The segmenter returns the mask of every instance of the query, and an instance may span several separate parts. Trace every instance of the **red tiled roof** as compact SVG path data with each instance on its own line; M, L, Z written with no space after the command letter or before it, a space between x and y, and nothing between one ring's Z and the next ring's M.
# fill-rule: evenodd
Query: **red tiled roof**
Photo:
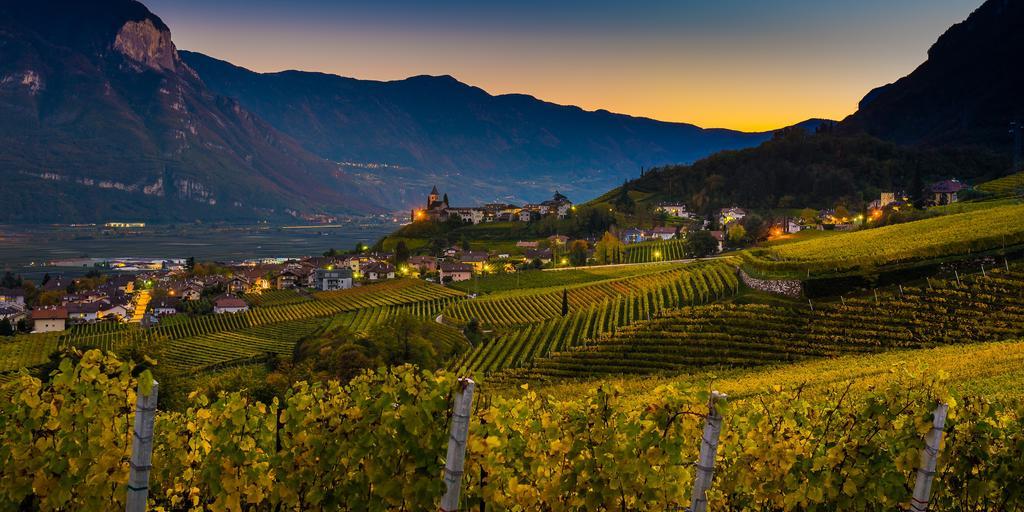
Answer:
M37 309L32 311L30 316L32 320L51 320L62 319L66 320L68 317L68 313L66 309L62 308L48 308L44 309Z
M215 307L224 308L238 308L247 307L248 304L242 299L235 297L225 296L217 299L214 303Z
M445 263L440 266L440 271L445 273L468 272L472 272L474 268L470 265L462 263Z

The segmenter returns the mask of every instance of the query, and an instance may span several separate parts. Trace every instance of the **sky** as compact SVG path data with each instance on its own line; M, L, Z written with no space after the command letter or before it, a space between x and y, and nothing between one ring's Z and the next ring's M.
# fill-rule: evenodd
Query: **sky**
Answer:
M498 2L476 0L142 0L172 28L177 47L204 53L262 73L293 69L331 73L360 79L395 80L417 75L449 75L494 94L526 93L548 101L702 126L757 131L774 129L816 117L841 119L855 111L857 103L869 90L907 75L925 60L928 47L951 25L963 21L983 0L513 0Z

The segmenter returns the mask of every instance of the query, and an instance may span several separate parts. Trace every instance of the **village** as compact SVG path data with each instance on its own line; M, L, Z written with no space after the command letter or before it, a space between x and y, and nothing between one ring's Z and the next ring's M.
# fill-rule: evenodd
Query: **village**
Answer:
M80 278L71 279L57 273L36 284L7 273L0 282L0 335L62 331L76 325L115 322L157 325L164 318L176 315L217 315L248 312L253 298L269 290L294 290L305 293L343 290L401 278L418 279L449 285L484 275L624 262L611 254L623 254L633 245L675 241L692 244L686 251L687 257L699 258L745 247L748 243L809 230L847 231L866 226L898 211L914 209L905 193L884 192L859 214L840 207L821 210L804 209L799 215L757 220L761 228L750 227L749 219L758 216L739 206L721 208L713 218L703 218L678 202L663 202L654 207L660 226L632 227L607 231L603 237L577 238L557 234L537 239L515 241L513 250L454 244L432 254L424 247L412 252L402 243L391 252L375 251L363 245L345 254L333 250L324 255L287 259L269 258L237 262L197 262L193 259L131 260L108 262ZM428 196L425 207L412 211L412 221L433 223L460 222L467 225L507 222L531 223L545 218L566 219L577 209L567 197L556 192L551 200L521 207L499 203L467 208L450 207L447 195L441 196L435 187ZM954 204L967 187L953 179L928 186L928 205ZM753 229L762 229L764 233L751 235ZM665 259L655 250L656 260Z

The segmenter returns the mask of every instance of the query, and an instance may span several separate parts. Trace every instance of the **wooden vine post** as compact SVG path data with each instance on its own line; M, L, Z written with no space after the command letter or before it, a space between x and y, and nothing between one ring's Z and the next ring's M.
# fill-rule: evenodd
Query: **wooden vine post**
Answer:
M727 398L726 394L713 391L708 404L709 411L705 421L698 460L696 464L696 473L692 493L692 502L689 512L706 512L708 503L706 494L712 483L715 462L723 418L718 410L718 404Z
M944 429L948 411L948 405L940 402L933 413L933 426L925 438L925 445L922 450L920 463L917 473L917 477L913 495L911 499L910 512L924 512L928 510L933 480L936 470L939 451L944 433Z
M145 512L147 505L149 479L151 468L154 424L159 386L157 381L153 381L149 395L144 394L141 382L137 394L137 405L134 421L132 448L129 479L127 487L126 512Z
M464 467L466 449L475 383L472 379L464 378L459 380L459 386L455 395L455 401L452 414L451 429L443 478L447 490L441 500L440 508L441 512L453 512L459 510L461 483Z

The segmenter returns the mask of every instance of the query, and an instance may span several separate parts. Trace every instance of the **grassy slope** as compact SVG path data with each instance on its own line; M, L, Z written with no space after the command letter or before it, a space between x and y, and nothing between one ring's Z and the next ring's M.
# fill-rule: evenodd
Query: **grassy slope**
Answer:
M906 351L897 351L865 356L854 356L806 362L767 368L709 373L702 373L660 378L621 378L544 386L541 393L561 397L580 395L599 385L614 384L620 386L639 401L645 401L647 393L661 385L676 382L691 382L727 393L737 399L773 392L773 385L789 389L801 387L817 388L849 383L855 388L861 389L888 381L896 369L903 367L921 372L945 372L956 393L1016 398L1024 397L1024 341L1008 341L1004 342L954 346Z
M1021 172L979 185L978 189L985 192L1001 195L1020 195L1024 189L1024 172Z
M469 293L491 293L504 291L576 285L586 283L655 273L680 266L678 264L653 264L649 265L624 267L590 267L577 269L554 271L531 270L515 274L499 274L453 284L449 287Z
M825 272L850 270L974 253L1017 245L1024 241L1024 205L1000 202L983 205L975 205L959 213L828 237L820 237L749 252L745 255L750 267L756 271L777 273Z

